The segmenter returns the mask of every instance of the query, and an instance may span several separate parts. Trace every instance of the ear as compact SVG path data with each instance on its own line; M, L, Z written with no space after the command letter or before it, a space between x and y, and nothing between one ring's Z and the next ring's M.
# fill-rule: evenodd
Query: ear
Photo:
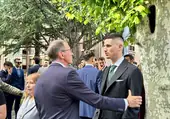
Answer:
M119 48L123 48L123 44L119 44Z
M64 57L63 53L62 52L58 52L57 54L59 58L63 59Z

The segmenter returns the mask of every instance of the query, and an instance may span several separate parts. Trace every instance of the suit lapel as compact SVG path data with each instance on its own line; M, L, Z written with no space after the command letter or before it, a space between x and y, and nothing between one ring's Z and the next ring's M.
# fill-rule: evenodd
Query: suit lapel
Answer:
M102 80L101 87L101 94L103 94L105 85L107 81L107 78L110 67L108 67L104 70L103 75L103 76L101 80Z
M123 60L123 61L118 68L112 78L109 84L104 92L105 93L114 82L122 75L127 68L127 64L128 64L126 60Z

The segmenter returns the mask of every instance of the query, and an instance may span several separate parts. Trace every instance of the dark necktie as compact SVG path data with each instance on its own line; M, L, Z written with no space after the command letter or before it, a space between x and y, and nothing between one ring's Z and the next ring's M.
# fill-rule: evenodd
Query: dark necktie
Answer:
M115 73L114 71L117 66L116 65L112 65L109 70L109 72L107 82L109 83L107 83L108 85L111 80L113 76Z

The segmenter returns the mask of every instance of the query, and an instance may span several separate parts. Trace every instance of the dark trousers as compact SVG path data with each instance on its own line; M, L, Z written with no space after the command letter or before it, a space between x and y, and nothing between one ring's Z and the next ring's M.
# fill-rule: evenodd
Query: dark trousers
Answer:
M7 110L7 119L12 119L11 113L12 115L12 109L14 101L15 101L14 109L15 111L15 119L17 117L17 113L19 109L20 106L21 96L17 96L9 94L7 95L6 96Z
M80 119L91 119L93 118L84 117L80 117Z

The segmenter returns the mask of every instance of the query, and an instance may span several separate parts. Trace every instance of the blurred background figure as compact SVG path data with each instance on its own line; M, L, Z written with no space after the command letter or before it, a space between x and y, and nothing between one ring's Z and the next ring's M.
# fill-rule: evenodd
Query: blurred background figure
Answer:
M97 58L92 59L94 60L93 63L94 67L98 69L98 62Z
M43 65L43 67L48 67L48 65L49 65L47 61L45 61Z
M82 59L79 65L78 64L78 69L80 69L84 67L85 65L85 61L83 60Z
M48 68L48 67L51 63L50 61L48 65L48 62L46 62L48 61L44 62L43 66L38 69L38 73L41 74L45 72Z
M24 90L24 86L25 82L24 77L24 71L22 70L20 65L21 63L20 59L16 58L14 61L16 67L14 67L12 63L7 61L6 63L5 61L5 68L7 69L8 73L8 75L5 81L7 83L10 85L15 87L21 90ZM14 102L15 102L14 108L15 112L15 118L19 109L21 98L23 96L17 96L12 94L6 93L5 94L7 105L7 119L11 119L12 118L11 115L12 110Z
M104 57L99 57L98 62L98 69L100 70L104 70L106 67L106 62Z
M77 72L81 78L84 83L85 83L87 87L97 93L99 93L99 89L98 89L100 86L98 84L99 81L97 81L97 76L99 72L99 70L94 67L95 62L96 63L94 59L95 59L95 54L92 52L88 52L84 55L85 65L85 66L77 71ZM79 110L80 118L83 119L92 119L93 115L94 117L95 108L89 105L88 104L81 101L80 100Z
M34 60L34 65L28 69L28 71L27 75L31 75L30 74L38 72L39 68L41 67L40 64L40 58L39 57L35 57Z
M17 119L40 119L38 113L37 109L36 108L34 97L34 88L36 84L37 80L38 79L40 75L37 73L32 73L34 74L30 74L26 79L26 86L24 95L24 99L22 104L17 114Z
M6 62L3 64L3 68L0 72L0 77L2 81L5 81L7 79L8 73L7 69Z
M125 55L124 56L124 57L129 63L134 64L134 58L131 54L127 54Z

